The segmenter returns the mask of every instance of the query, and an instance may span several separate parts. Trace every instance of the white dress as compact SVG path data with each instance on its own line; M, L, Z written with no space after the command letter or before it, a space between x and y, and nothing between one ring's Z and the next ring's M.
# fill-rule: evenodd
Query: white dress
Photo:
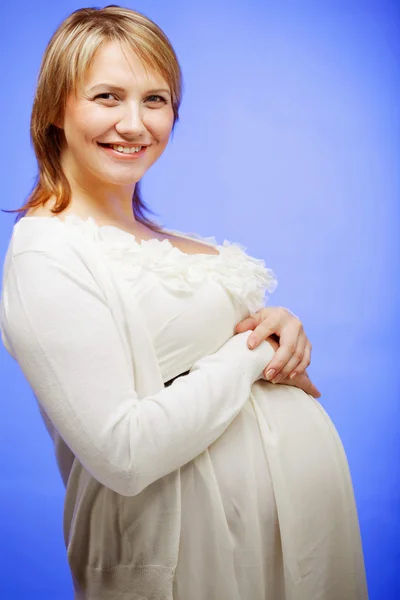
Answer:
M251 395L245 407L220 438L198 457L181 468L182 496L182 521L179 560L174 582L174 600L366 600L367 594L358 520L348 466L343 448L334 426L319 402L297 388L260 381L253 385ZM264 261L249 257L240 245L227 242L220 246L210 238L202 240L218 247L219 255L201 254L187 255L166 241L151 240L138 243L131 234L112 226L99 227L91 217L86 221L71 215L67 221L98 241L123 278L127 281L145 319L165 382L188 370L200 357L217 351L233 334L236 323L263 305L266 291L272 292L276 284L273 272L265 268ZM283 570L283 552L292 576L285 581ZM276 504L284 508L284 519L280 519ZM208 480L211 471L215 481Z
M181 528L178 563L173 582L173 600L367 600L367 594L358 519L346 456L335 428L319 402L297 388L271 384L262 380L253 384L247 403L221 436L203 452L180 469L181 495ZM92 218L86 220L70 215L64 222L90 238L109 261L127 296L138 305L153 345L164 383L189 370L201 358L217 352L233 335L236 323L263 306L266 292L272 292L276 284L274 274L259 260L249 257L241 246L227 242L216 246L220 254L185 254L166 241L150 240L138 244L133 235L113 226L98 226ZM117 597L138 598L132 581L132 594ZM146 544L147 540L135 540L136 544Z

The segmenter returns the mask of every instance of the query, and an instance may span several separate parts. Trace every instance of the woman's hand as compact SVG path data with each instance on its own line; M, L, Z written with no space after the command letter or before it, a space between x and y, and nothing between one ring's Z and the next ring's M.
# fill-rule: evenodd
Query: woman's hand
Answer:
M236 325L236 332L238 333L250 330L254 330L248 339L249 348L253 349L266 339L272 344L277 353L264 370L264 378L274 383L279 383L298 387L316 398L321 397L320 393L310 380L306 370L311 361L311 351L312 347L304 331L301 321L289 311L282 307L265 307L256 312L254 316L248 317ZM279 337L279 343L274 340L271 336Z
M287 385L296 387L302 390L316 398L318 398L322 395L310 380L308 375L305 370L304 373L298 375L291 379L288 377L279 381L279 384ZM279 347L279 343L270 336L267 338L269 342L277 353ZM266 370L269 368L267 366Z

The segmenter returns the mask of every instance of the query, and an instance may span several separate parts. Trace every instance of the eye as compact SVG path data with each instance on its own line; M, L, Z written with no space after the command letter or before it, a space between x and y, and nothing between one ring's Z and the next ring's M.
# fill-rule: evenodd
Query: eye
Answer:
M99 99L109 101L115 100L116 102L118 99L118 97L114 94L104 92L106 93L103 93L96 95L94 99Z
M167 102L165 98L163 96L157 95L152 95L147 98L150 102L158 102L160 101L165 103Z

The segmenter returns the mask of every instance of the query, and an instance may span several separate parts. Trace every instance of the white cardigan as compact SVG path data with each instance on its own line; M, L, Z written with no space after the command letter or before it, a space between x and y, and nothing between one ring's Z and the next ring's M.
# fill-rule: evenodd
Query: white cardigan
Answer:
M187 377L179 378L169 387L165 388L152 344L137 306L132 302L126 303L108 263L89 240L73 232L57 219L39 218L35 228L24 227L24 218L15 225L4 264L1 304L1 332L4 345L20 366L35 395L47 428L54 441L57 461L66 489L64 521L65 540L77 599L94 600L138 599L172 600L172 583L177 563L180 531L180 468L200 454L222 434L248 400L251 388L274 353L267 341L251 352L247 346L248 332L234 336L217 352L198 361ZM144 539L158 538L156 546L137 550L132 561L132 548L119 545L118 529L130 525ZM118 565L108 562L118 552Z

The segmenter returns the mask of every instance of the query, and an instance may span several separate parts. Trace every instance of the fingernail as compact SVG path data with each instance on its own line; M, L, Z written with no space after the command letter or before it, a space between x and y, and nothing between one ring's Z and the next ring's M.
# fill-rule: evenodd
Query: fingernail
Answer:
M298 375L296 374L298 373L294 372L290 375L289 379L290 377L290 380L292 380Z
M266 378L267 380L271 380L275 374L275 370L274 369L270 369L266 374Z
M253 338L248 341L249 348L252 349L254 348L256 344L256 340Z

